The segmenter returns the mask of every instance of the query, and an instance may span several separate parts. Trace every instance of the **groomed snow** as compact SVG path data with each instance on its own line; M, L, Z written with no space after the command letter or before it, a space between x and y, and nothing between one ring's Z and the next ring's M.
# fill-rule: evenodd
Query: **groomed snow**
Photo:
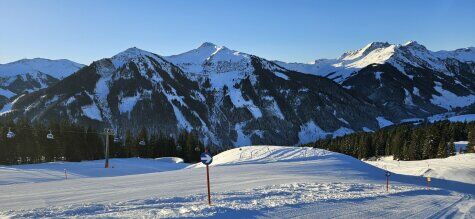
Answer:
M217 155L213 157L213 162L210 166L223 165L250 163L266 163L279 162L294 161L314 159L330 155L334 155L338 154L329 151L317 149L306 147L294 147L272 146L262 146L246 146L238 148L228 150ZM193 168L204 167L204 165L200 163L192 165L188 168Z
M107 169L104 168L104 160L87 161L79 162L56 162L37 164L6 166L0 166L0 185L26 183L33 183L63 180L66 178L65 171L68 179L108 177L131 175L175 170L187 167L190 164L185 164L181 158L171 157L163 157L165 158L152 159L130 158L116 158L110 159L111 168Z
M338 217L353 218L384 217L394 218L423 217L469 217L475 213L475 203L472 198L475 193L475 185L433 178L431 190L425 188L425 181L419 177L392 174L389 193L385 191L385 183L384 170L370 165L348 156L319 149L275 146L249 146L226 151L215 156L210 171L212 198L212 206L207 205L206 200L205 168L200 165L194 165L184 169L155 173L110 177L92 177L44 182L0 185L0 217L46 217L50 218L65 217L124 217L128 218L171 217L257 218L287 218L291 217L324 218ZM99 176L112 169L103 172L91 170ZM111 162L115 169L120 168L115 162ZM0 178L4 180L11 180L2 174Z
M203 217L223 218L232 217L251 217L259 212L266 212L272 214L271 209L277 209L286 206L297 208L301 206L316 203L337 202L358 202L362 200L369 199L392 197L393 194L404 193L414 194L423 193L423 188L418 188L406 186L393 186L389 194L383 189L381 185L367 184L314 183L292 183L260 187L243 191L227 192L222 192L213 194L213 206L203 204L207 198L204 194L186 196L181 198L150 198L142 200L136 200L106 204L97 204L75 205L64 207L58 207L43 209L39 211L21 211L14 213L15 217L33 217L37 218L46 217L72 217L81 215L81 217L122 218L135 218L139 217L154 218L174 218ZM334 212L326 216L331 216Z

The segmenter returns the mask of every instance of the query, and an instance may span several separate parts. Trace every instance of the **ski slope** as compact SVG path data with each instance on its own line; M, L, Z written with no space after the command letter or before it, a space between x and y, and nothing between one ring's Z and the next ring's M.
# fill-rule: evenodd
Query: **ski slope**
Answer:
M381 168L400 174L427 177L431 177L441 179L451 180L468 183L475 184L475 154L460 154L446 158L440 159L432 159L416 161L401 161L393 160L393 156L384 157L376 161L367 161L367 163L375 166Z
M188 164L184 164L182 158L171 158L146 159L136 158L120 158L110 159L111 168L107 169L104 168L104 160L100 160L79 162L56 162L28 165L0 166L0 185L24 183L43 182L60 180L96 177L109 177L159 172L175 170L184 168L188 166Z
M348 156L319 149L271 146L249 146L226 151L215 156L210 169L212 199L213 205L207 206L206 201L205 169L201 164L191 165L177 170L140 174L104 177L99 173L94 176L63 180L53 180L45 182L15 183L0 185L0 217L27 218L50 217L121 217L132 218L143 217L162 218L191 217L235 218L283 218L294 217L303 218L358 217L401 218L414 217L418 218L443 217L471 218L475 213L475 201L471 198L475 193L475 184L433 178L432 189L426 189L424 180L419 177L396 174L391 175L390 191L386 193L384 170L360 161ZM111 161L115 169L128 168ZM8 181L2 173L1 180Z

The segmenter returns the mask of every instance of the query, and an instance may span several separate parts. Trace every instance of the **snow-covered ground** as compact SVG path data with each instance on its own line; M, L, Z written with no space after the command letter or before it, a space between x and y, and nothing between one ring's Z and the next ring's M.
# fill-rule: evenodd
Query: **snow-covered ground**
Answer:
M251 146L229 150L215 156L210 169L212 199L213 205L207 206L206 199L205 168L199 164L176 170L153 173L104 177L86 177L73 179L31 183L14 183L0 185L0 217L32 218L45 217L126 217L130 218L147 217L167 217L264 218L272 217L285 218L291 217L314 218L343 217L347 218L364 217L394 218L463 217L471 218L475 213L475 202L472 198L475 193L475 184L433 178L432 189L425 189L425 182L421 177L396 174L391 175L390 191L386 193L384 170L365 163L348 156L319 149L270 146ZM115 167L106 171L118 171L126 167L127 159L122 166L113 160L111 164ZM90 170L98 176L104 176L99 170ZM0 173L0 179L4 182L10 180Z
M460 154L442 159L432 159L416 161L401 161L393 160L393 156L384 157L376 161L366 161L370 164L380 168L386 169L394 173L417 176L424 177L431 177L441 179L443 179L475 184L475 156L474 152L469 154Z
M125 159L121 158L116 158L114 159L110 159L111 168L107 169L104 168L104 160L77 162L57 162L37 164L28 165L0 166L0 185L24 183L41 182L54 181L59 180L72 179L95 177L108 177L152 173L182 169L188 166L190 164L184 164L182 158L167 158L151 159L129 158Z

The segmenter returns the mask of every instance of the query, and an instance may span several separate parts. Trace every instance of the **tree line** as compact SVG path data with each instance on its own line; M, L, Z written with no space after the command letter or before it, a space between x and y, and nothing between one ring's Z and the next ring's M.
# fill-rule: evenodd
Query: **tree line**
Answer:
M313 146L319 148L325 149L341 153L355 157L359 159L366 159L376 157L393 155L396 160L419 160L435 158L444 158L449 156L456 155L456 151L454 142L459 141L468 141L467 149L457 152L466 153L474 152L475 140L475 123L452 123L448 121L434 123L424 123L416 125L412 124L403 124L381 129L374 132L359 132L335 138L329 138L316 141Z
M93 160L104 159L105 153L105 140L106 136L102 131L89 127L84 127L67 121L55 122L46 125L38 123L32 124L22 118L15 122L12 121L0 123L0 164L6 165L44 163L45 162L64 161L76 162L88 160ZM181 132L175 137L161 133L148 133L147 129L143 128L138 134L133 135L131 131L126 131L125 137L115 136L109 136L109 158L121 158L140 157L144 158L177 157L183 158L185 162L191 163L199 161L199 156L204 150L204 145L195 133ZM14 133L14 137L8 139L7 134L9 131ZM50 133L52 138L46 137Z

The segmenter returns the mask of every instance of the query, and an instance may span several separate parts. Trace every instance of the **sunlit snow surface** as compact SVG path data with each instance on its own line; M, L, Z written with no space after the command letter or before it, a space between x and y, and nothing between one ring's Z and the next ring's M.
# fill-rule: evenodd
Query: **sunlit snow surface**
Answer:
M4 76L12 76L27 73L32 73L41 72L49 75L59 79L67 77L81 68L85 66L65 59L56 60L52 60L39 58L34 59L24 59L9 63L5 64L0 64L0 73Z
M111 160L111 164L114 168L101 170L77 165L77 169L92 173L88 176L72 179L33 183L15 183L0 186L0 217L5 216L18 218L59 217L99 217L154 218L201 217L228 218L287 218L291 217L320 218L342 217L349 218L364 218L371 217L384 218L471 217L475 212L475 203L472 198L475 193L475 185L471 184L433 178L431 190L426 189L424 179L420 177L395 174L391 176L390 191L386 192L384 170L370 165L348 156L320 149L276 146L249 146L226 151L215 156L210 169L212 200L212 206L207 205L205 168L201 164L191 165L169 161L163 163L170 166L181 165L175 170L171 168L162 168L166 172L138 174L141 169L146 167L143 162L155 161L143 159L130 159L130 161L143 163L135 168L131 165L127 165L128 159ZM101 177L123 169L131 175ZM11 178L1 173L0 178L5 182ZM25 181L32 175L24 174ZM61 174L61 166L56 172ZM56 164L38 164L46 166ZM161 165L155 162L156 168Z
M396 173L410 175L425 177L430 177L451 180L473 184L475 185L475 154L461 154L441 159L432 159L416 161L401 161L393 160L392 156L384 157L377 161L368 161L367 163ZM465 142L456 142L457 146L462 144Z
M416 194L425 189L406 186L395 186L391 187L391 192L387 193L381 185L367 184L316 183L293 183L291 184L284 184L261 187L242 191L213 193L213 206L206 205L207 197L205 194L194 195L177 198L152 198L105 204L70 205L62 207L55 207L38 210L31 210L15 212L15 217L69 217L81 215L81 217L126 217L131 218L142 217L165 218L198 217L218 217L223 216L244 217L241 213L248 214L255 214L264 213L277 208L285 206L296 207L317 202L321 202L325 203L332 202L344 202L359 201L365 199L385 197L390 197L391 194L405 193Z

